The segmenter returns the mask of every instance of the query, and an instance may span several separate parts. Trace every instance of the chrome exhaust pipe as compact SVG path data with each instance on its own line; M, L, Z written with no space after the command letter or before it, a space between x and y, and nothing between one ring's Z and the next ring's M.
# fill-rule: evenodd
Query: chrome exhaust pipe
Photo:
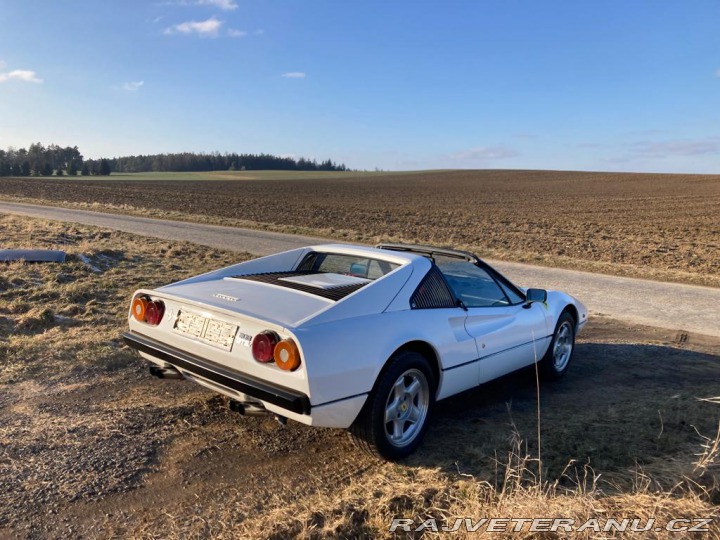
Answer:
M248 402L240 402L231 398L229 401L229 406L230 410L239 414L246 416L263 416L269 413L260 403Z
M151 365L149 369L151 375L155 376L161 379L184 379L184 377L176 368L172 367L162 367L155 365Z

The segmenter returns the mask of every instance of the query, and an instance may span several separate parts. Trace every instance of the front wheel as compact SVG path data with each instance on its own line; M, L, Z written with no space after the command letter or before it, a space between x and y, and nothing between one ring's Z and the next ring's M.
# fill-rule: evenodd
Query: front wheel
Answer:
M545 355L539 363L540 370L545 379L558 379L564 375L568 368L574 352L575 336L575 320L568 312L564 312L559 319L549 348Z
M412 453L422 441L426 428L429 415L434 402L435 382L429 364L425 357L416 352L406 351L393 357L370 394L362 410L350 429L353 438L357 445L374 456L390 460L402 459Z

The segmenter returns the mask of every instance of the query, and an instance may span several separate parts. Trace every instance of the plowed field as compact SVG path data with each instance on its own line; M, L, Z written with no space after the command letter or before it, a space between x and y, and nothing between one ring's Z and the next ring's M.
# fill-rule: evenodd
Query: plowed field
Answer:
M486 171L436 171L389 174L335 174L315 177L287 175L287 180L255 173L251 180L242 173L212 174L200 179L172 180L172 176L128 175L99 180L15 178L0 180L0 198L41 200L55 204L91 206L95 209L150 214L158 217L241 224L287 231L300 230L322 235L369 242L391 239L471 248L488 257L548 264L611 273L720 285L720 175L672 175L490 170Z

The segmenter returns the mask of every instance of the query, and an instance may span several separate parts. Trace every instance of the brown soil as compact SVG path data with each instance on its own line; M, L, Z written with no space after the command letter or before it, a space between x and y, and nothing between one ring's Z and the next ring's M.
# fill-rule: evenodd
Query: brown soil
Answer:
M357 175L281 180L141 180L122 177L99 180L34 179L3 179L0 183L0 196L73 204L98 204L97 209L126 207L129 211L143 210L187 219L236 221L261 227L300 228L306 232L370 241L393 239L473 248L486 257L561 265L567 267L643 276L645 268L670 272L664 278L719 285L720 259L720 176L487 170L483 171L447 171L369 175Z
M0 270L0 538L193 538L386 537L391 517L551 517L595 518L656 516L660 520L716 515L720 497L717 454L699 469L694 463L717 431L718 404L697 399L719 397L720 340L593 319L579 341L574 364L565 379L541 388L542 476L539 480L535 373L525 371L439 403L423 447L400 465L377 462L357 451L344 431L312 428L290 422L283 427L272 418L243 418L229 411L224 398L189 382L154 380L139 357L120 344L130 293L138 286L153 286L238 260L238 254L95 229L0 216L0 233L16 248L32 236L38 247L63 247L70 254L67 265L11 264Z

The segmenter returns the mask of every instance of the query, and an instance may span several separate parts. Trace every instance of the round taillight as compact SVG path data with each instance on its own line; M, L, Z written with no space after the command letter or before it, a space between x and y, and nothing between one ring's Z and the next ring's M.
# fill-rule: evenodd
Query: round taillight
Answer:
M145 320L149 325L156 326L160 323L164 314L164 306L163 302L155 300L157 301L150 301L147 306L145 316Z
M269 331L265 331L258 334L253 338L252 345L252 354L256 361L264 363L268 363L273 361L273 354L278 338L274 332Z
M138 296L133 300L131 309L134 318L140 322L144 322L147 308L148 304L148 299L142 296Z
M299 367L301 363L299 351L295 343L292 339L288 338L277 343L274 352L274 359L277 366L282 369L288 371L294 371Z

